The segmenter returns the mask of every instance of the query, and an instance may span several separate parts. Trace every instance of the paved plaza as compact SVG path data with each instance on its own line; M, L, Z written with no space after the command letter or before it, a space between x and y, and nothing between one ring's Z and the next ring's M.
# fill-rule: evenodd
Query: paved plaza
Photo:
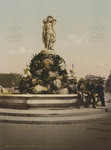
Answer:
M107 102L106 104L108 108L109 112L103 113L103 117L102 118L98 120L95 113L95 119L84 122L78 123L58 124L27 124L7 123L0 123L0 150L110 150L111 148L111 103L109 102L110 103ZM106 116L107 113L107 118Z
M101 149L102 150L106 150L104 149L110 150L111 146L111 113L109 113L109 118L108 120L100 121L88 122L84 123L66 124L43 124L37 125L31 124L18 124L4 123L0 123L0 150L51 150L84 150L82 149L89 150L97 150Z

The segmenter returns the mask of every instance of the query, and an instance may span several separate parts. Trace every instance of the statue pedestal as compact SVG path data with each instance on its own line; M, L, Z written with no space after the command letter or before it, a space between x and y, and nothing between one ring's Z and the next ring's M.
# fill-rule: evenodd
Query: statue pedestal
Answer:
M57 55L55 51L53 50L42 50L40 53L46 54L50 54Z
M36 94L38 95L34 94L15 94L11 95L1 95L0 98L0 108L4 108L19 109L31 109L35 110L33 109L43 108L41 109L46 108L52 109L55 108L68 108L72 106L78 106L78 102L77 95L75 94L64 94L66 95L62 94Z

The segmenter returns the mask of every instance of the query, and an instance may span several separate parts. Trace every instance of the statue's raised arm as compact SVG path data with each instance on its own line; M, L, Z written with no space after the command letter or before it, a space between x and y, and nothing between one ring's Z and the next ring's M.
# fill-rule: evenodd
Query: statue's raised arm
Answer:
M55 23L56 25L56 19L53 18L55 17L49 16L48 15L47 19L44 19L43 22L43 26L42 39L46 50L53 50L53 47L56 41L56 34L54 28Z

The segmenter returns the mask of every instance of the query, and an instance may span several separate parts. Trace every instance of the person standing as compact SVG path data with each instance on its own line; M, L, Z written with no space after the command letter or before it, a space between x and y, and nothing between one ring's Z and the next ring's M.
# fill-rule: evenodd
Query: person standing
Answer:
M77 87L77 93L81 100L84 101L85 101L85 88L84 84L80 82Z
M98 86L97 84L97 93L99 97L101 102L101 106L105 106L104 93L104 88L102 82L99 82Z
M95 86L92 80L90 80L87 86L88 96L90 99L90 101L93 100L92 106L94 107L92 108L96 108L95 103L96 96L94 95L96 95L96 91Z

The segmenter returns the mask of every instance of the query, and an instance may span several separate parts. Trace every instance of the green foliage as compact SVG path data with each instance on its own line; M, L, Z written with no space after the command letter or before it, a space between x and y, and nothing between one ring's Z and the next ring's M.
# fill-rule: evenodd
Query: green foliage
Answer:
M20 74L14 73L7 74L5 73L1 73L0 76L0 85L4 87L12 87L13 82L15 85L16 86L18 86L21 79L22 78Z
M67 71L65 70L61 70L60 65L59 67L60 62L64 61L63 62L65 63L64 59L63 59L58 55L54 55L48 54L48 55L41 53L37 54L36 56L36 54L34 55L30 63L30 69L31 67L30 72L31 72L33 77L35 76L39 78L41 79L39 80L44 80L46 84L49 80L50 82L49 75L49 70L53 72L56 71L58 71L60 76L63 75L67 75ZM47 68L46 67L43 61L46 59L50 59L53 63L54 64L51 64L49 69ZM36 73L37 70L39 70L42 69L41 77L40 75L39 77Z
M22 79L19 86L21 94L22 93L26 92L25 93L29 92L29 89L32 89L32 94L34 90L34 84L32 84L31 80L36 79L38 80L36 81L41 81L40 83L36 83L36 85L38 84L44 86L50 87L48 91L48 93L52 93L56 90L54 84L53 86L53 81L57 79L56 75L55 77L50 77L49 72L57 72L59 77L60 75L61 77L61 81L63 86L65 82L66 84L68 80L67 75L67 71L66 69L62 70L60 64L63 63L65 64L64 58L63 60L59 55L46 54L40 53L38 54L33 55L33 57L30 62L30 71L32 75L32 78L30 78L30 82L28 79ZM48 60L49 62L46 61Z
M31 83L31 79L29 78L25 79L22 79L19 84L19 92L21 93L25 93L23 94L27 93L30 93Z
M76 85L77 83L77 78L75 77L69 81L71 82L69 83Z
M49 59L53 61L53 65L50 66L51 71L56 71L60 72L60 75L64 73L67 74L66 70L65 72L61 72L61 70L59 64L62 60L65 64L64 58L63 60L59 55L54 55L48 54L48 55L41 53L40 53L38 54L33 55L33 57L30 63L30 67L31 69L30 70L33 75L34 73L34 71L45 68L45 64L43 62L44 59Z

